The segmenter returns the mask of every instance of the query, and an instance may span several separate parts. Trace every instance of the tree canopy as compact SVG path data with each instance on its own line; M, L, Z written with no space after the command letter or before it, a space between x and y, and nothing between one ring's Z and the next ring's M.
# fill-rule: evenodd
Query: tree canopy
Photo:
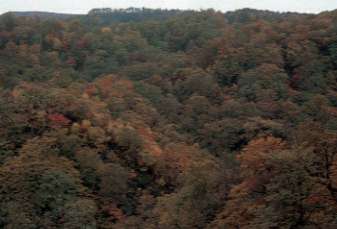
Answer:
M165 229L304 228L337 229L337 11L316 14L277 13L247 9L225 13L212 10L190 11L130 8L117 10L107 9L93 9L86 15L58 15L8 13L0 16L0 228L40 228Z

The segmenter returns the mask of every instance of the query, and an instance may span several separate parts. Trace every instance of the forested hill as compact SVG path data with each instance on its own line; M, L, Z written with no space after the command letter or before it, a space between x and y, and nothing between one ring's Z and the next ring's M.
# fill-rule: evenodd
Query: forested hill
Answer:
M88 15L64 16L27 13L8 13L0 16L0 229L24 228L153 229L183 229L320 228L328 229L337 227L337 11L318 14L278 13L248 9L225 13L212 10L198 11L131 9L124 10L94 9Z
M38 11L19 11L7 12L12 14L17 17L37 17L41 19L67 19L75 17L80 17L89 19L95 17L107 23L118 22L142 21L157 20L164 20L174 16L180 15L193 14L197 12L197 11L188 10L190 11L176 10L173 9L171 10L153 9L145 8L132 8L122 9L99 8L90 10L87 14L69 14L48 12ZM263 10L258 10L247 8L234 11L230 11L223 14L224 18L230 23L245 23L249 21L254 20L279 21L283 19L287 19L296 17L313 16L312 14L304 14L288 12L286 13L279 13L271 11Z
M75 17L83 16L85 15L73 14L54 13L52 12L34 11L21 11L23 12L17 11L12 11L14 12L9 12L5 14L11 14L15 16L16 17L34 17L42 19L58 19L62 20L63 19L67 19Z
M193 13L194 11L168 10L155 9L141 8L135 8L131 7L126 9L121 9L99 8L90 10L87 14L69 14L38 11L16 11L5 13L6 14L11 14L17 17L36 17L42 19L67 19L76 17L79 18L86 18L87 20L90 18L99 18L103 24L103 22L108 24L114 22L128 22L133 21L137 22L147 20L164 20L176 15L189 13Z

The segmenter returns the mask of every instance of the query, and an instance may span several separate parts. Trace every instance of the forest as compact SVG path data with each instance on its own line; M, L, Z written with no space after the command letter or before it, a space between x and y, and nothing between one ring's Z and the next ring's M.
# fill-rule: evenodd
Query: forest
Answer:
M92 9L87 15L63 15L43 13L7 13L0 16L0 228L11 229L248 229L337 229L337 10L314 14L284 13L246 9L224 13L213 10L190 11L137 8L115 10L107 9Z

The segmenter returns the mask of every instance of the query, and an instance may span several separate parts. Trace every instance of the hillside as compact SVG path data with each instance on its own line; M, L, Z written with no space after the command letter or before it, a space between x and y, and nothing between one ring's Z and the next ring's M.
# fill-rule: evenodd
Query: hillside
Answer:
M196 11L169 10L142 8L132 8L122 9L99 8L90 10L87 15L82 14L68 14L48 12L38 11L18 11L8 12L4 14L12 14L17 17L36 17L42 19L64 19L84 17L88 20L94 18L102 23L123 22L129 22L133 21L137 22L141 21L162 20L166 20L171 17L175 16L192 14ZM312 14L303 14L290 12L286 13L280 13L264 10L258 10L247 8L227 12L223 14L224 19L231 23L245 23L251 20L262 20L274 22L278 22L285 19L290 20L288 19L299 17L306 17L315 16Z
M337 229L337 11L316 14L279 13L249 9L223 13L212 10L198 11L156 10L131 8L121 10L95 9L84 15L64 15L44 13L8 13L0 16L0 229L24 228L155 229L185 229L318 228Z
M70 14L56 13L50 12L32 11L21 11L23 12L18 11L15 11L11 12L7 12L17 17L35 17L43 19L58 19L62 20L63 19L67 19L80 16L82 15L74 14Z

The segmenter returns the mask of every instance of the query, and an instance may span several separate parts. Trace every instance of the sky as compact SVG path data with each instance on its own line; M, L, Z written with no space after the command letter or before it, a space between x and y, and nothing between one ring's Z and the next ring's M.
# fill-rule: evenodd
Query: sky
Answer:
M311 13L318 13L322 11L337 9L337 0L0 0L0 13L11 11L46 11L64 13L87 13L90 9L95 8L107 7L114 8L126 8L132 6L137 7L178 9L205 9L212 8L226 12L227 11L243 8L265 9L284 12L285 11L291 11Z

